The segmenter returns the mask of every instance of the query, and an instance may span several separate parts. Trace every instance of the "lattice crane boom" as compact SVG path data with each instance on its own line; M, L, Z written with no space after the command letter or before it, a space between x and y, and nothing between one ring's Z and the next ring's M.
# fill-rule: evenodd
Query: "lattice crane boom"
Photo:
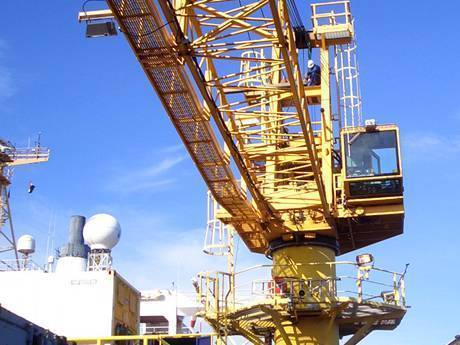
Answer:
M327 143L318 144L317 135L322 129L314 129L307 106L309 93L305 91L296 50L287 48L296 44L285 3L270 1L253 1L249 4L225 11L216 7L212 0L186 4L180 12L173 8L181 8L181 2L160 1L164 21L154 4L144 2L132 2L108 1L111 9L163 103L215 198L229 212L228 222L232 223L251 250L260 252L267 251L268 241L299 226L290 221L292 210L305 209L323 219L317 227L327 229L335 237L334 223L330 215L332 203L332 185L325 189L321 168L321 151L331 153L331 135L327 135ZM214 169L226 170L226 175L231 174L230 162L224 163L227 151L243 180L243 189L239 189L233 177L231 192L224 200L216 189L216 183L205 171L211 164ZM208 142L190 140L184 136L184 120L177 119L177 113L185 109L188 114L201 114L188 120L187 127L195 126ZM203 130L211 117L225 146L222 150L210 126ZM204 146L213 147L210 155L211 163L196 156ZM242 206L241 199L248 192L251 197L246 209L233 207L236 200ZM253 79L270 80L262 85L247 84L248 76ZM256 65L245 72L240 71L240 62ZM261 51L259 57L245 56L244 51ZM254 12L271 13L267 18L256 18ZM250 40L238 40L243 35L248 35Z
M357 202L350 192L352 184L343 167L343 141L337 146L335 137L337 133L332 116L329 47L352 43L354 33L349 3L344 1L313 4L313 30L300 36L312 47L320 50L322 86L304 86L299 60L297 45L304 45L290 21L289 6L285 0L247 0L235 7L228 1L203 0L194 2L183 0L153 2L142 0L108 0L110 11L95 11L94 17L86 12L80 14L80 20L107 18L111 15L116 19L214 197L228 211L226 216L223 211L220 218L234 227L252 251L267 252L270 242L299 231L308 237L319 235L337 239L342 253L373 243L402 232L403 208L399 182L391 180L393 190L389 201L364 199ZM375 217L375 234L366 236L364 227L352 220L361 217L362 207L370 209L369 216ZM380 217L390 216L382 204L399 204L390 211L392 216L390 228L378 226ZM321 107L321 119L311 120L309 108ZM320 12L325 6L343 6L343 11ZM363 182L358 187L370 191L375 187ZM402 179L401 170L398 166L394 178ZM241 185L236 181L235 170L241 177ZM361 131L357 128L346 129L346 133ZM388 126L381 130L393 130Z

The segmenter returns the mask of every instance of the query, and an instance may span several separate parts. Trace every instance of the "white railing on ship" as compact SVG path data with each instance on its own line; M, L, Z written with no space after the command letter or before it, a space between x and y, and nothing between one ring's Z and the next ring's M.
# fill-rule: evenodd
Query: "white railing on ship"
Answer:
M45 159L49 157L50 150L47 148L36 147L34 148L19 148L14 150L11 155L14 160L23 159L37 158L38 159Z
M13 259L3 259L5 260L0 260L0 271L45 271L45 269L41 266L35 262L29 259L17 259L19 260Z

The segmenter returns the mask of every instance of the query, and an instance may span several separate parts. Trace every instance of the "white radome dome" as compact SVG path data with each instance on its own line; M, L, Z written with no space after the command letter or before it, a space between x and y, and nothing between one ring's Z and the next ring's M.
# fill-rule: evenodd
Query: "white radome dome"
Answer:
M89 245L91 249L112 249L118 242L120 238L121 234L121 228L119 223L116 218L108 214L101 213L94 215L88 219L83 229L83 235L85 243Z
M35 238L30 235L22 235L17 241L17 251L23 254L27 255L31 254L35 252Z

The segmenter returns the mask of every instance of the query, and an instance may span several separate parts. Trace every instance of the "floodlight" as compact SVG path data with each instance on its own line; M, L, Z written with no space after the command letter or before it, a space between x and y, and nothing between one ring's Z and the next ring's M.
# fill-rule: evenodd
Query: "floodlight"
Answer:
M395 302L395 293L392 291L385 291L381 293L381 297L385 303L391 304Z
M113 21L109 21L105 22L88 22L87 24L86 33L86 37L89 38L101 37L112 36L116 36L117 34L117 30Z
M375 130L376 126L376 120L374 119L368 119L366 120L365 121L365 125L366 131L371 131Z
M357 265L361 267L366 266L373 266L374 261L374 257L370 254L366 253L367 254L363 254L356 256L356 261Z

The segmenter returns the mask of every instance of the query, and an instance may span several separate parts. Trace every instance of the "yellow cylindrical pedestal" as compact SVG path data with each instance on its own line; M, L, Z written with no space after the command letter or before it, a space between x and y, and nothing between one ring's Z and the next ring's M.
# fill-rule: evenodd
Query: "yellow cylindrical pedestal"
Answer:
M339 345L339 333L337 324L328 319L322 319L315 317L304 317L294 324L286 324L283 329L291 344L294 345ZM276 345L285 345L287 343L280 330L275 331L274 340Z
M326 247L305 245L303 246L292 246L278 249L273 254L273 265L272 275L274 279L284 283L289 294L296 296L303 293L301 290L307 290L307 283L311 287L316 287L310 291L306 291L306 293L312 292L310 299L315 299L315 305L319 307L326 305L326 303L321 304L321 302L329 302L335 297L330 295L329 280L332 284L336 276L335 265L330 264L335 261L335 251ZM338 326L334 321L323 316L308 315L306 316L300 316L296 322L286 321L282 323L282 330L278 329L275 333L275 343L278 345L283 345L287 343L287 337L291 344L306 345L339 345L339 335Z
M335 265L329 263L336 261L335 260L335 253L332 249L325 247L304 245L306 246L292 246L278 249L272 254L273 258L273 264L272 277L279 277L299 279L305 280L310 279L317 280L331 278L336 278Z

